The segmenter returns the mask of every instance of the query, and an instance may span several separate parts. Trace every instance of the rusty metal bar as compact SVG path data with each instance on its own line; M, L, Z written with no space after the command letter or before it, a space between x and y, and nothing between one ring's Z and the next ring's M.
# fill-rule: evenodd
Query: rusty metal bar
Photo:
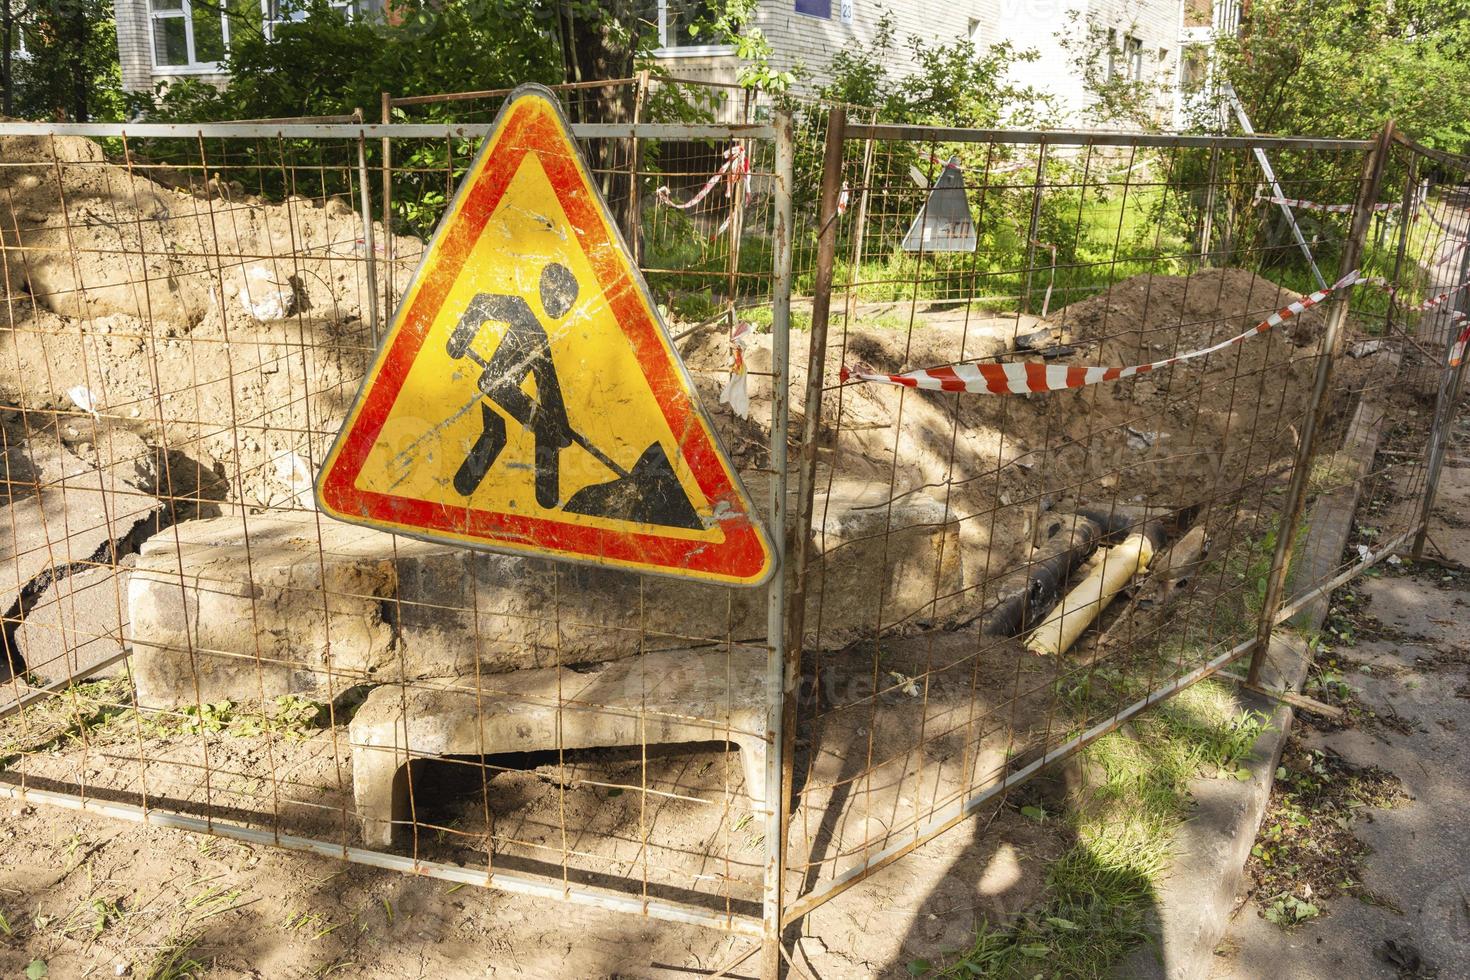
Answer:
M779 943L787 820L782 785L790 766L786 735L786 701L794 689L794 675L787 674L786 635L787 570L783 561L786 548L786 500L788 476L789 384L789 343L794 231L794 125L791 113L783 111L776 117L773 236L771 464L768 500L770 534L780 568L767 587L767 672L766 677L767 751L765 763L766 859L763 875L763 947Z
M1375 141L1322 138L1285 137L1268 135L1233 136L1187 135L1115 131L1069 130L980 129L914 125L857 123L848 127L849 138L904 141L1025 144L1049 143L1054 146L1096 146L1257 148L1289 150L1363 151L1372 147Z
M398 97L392 100L392 106L408 106L509 96L514 88L498 88L496 89L431 94L427 95ZM614 87L633 83L637 78L619 78L615 79L563 83L547 86L554 92L572 91L586 89Z
M216 123L51 123L0 121L0 135L77 136L108 138L227 138L282 139L433 138L483 138L493 129L493 123L300 124ZM572 133L576 139L608 139L636 136L641 139L772 139L775 133L769 124L665 123L572 123Z
M825 359L837 241L836 217L842 179L846 110L840 104L829 109L819 201L819 230L798 478L798 497L794 516L789 573L792 583L784 617L784 643L786 652L782 673L781 778L778 812L780 846L774 892L778 910L784 906L784 881L786 814L790 811L793 795L796 700L793 695L799 678L803 643L807 564L811 557L817 447L824 387ZM779 930L766 936L762 954L762 976L774 978L780 974L781 940Z
M171 812L0 782L0 797L28 804L42 804L155 826L207 834L264 846L272 846L436 879L635 914L668 921L698 925L749 936L760 935L760 923L752 917L722 913L684 903L620 894L545 878L502 871L483 872L452 864L413 858L306 837L274 832Z
M1311 468L1317 452L1317 437L1328 408L1328 393L1350 303L1350 290L1334 294L1321 346L1313 388L1305 413L1303 427L1277 535L1277 540L1248 675L1249 684L1258 685L1271 633L1277 622L1277 613L1281 606L1294 543L1295 529L1304 512ZM1393 127L1391 122L1384 127L1365 160L1350 232L1339 263L1339 275L1345 275L1357 267L1384 174Z

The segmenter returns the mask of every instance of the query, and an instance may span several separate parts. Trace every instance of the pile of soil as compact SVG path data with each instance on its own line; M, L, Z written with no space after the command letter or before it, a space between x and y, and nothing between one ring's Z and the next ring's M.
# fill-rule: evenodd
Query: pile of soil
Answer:
M1051 346L1073 349L1048 363L1115 366L1143 363L1210 346L1246 331L1299 296L1246 269L1212 269L1185 276L1143 275L1120 282L1103 293L1055 312L1048 321L954 309L952 304L919 304L912 329L885 329L875 324L894 319L884 304L854 304L849 325L835 310L827 362L819 488L831 479L867 487L872 507L925 494L946 504L966 543L967 584L1023 559L1043 511L1073 507L1174 509L1237 498L1244 487L1270 473L1286 473L1310 390L1325 315L1316 308L1278 328L1217 353L1144 376L1075 390L1012 396L924 392L871 383L839 385L840 366L889 373L975 360L1036 359L1036 354L1013 353L1016 336L1047 330ZM684 353L691 367L721 380L729 360L728 342L714 330L690 337ZM721 412L720 425L727 444L748 445L763 434ZM809 335L792 335L793 392L803 389ZM761 336L749 361L754 372L770 368L769 336ZM768 390L759 379L751 390L758 404ZM1344 369L1372 369L1368 361ZM799 398L792 411L800 426Z
M344 198L263 200L220 178L161 168L148 169L166 181L143 177L144 165L120 166L106 160L99 144L77 137L0 138L0 208L5 260L0 275L6 294L0 317L8 342L0 364L0 399L27 416L23 426L33 431L56 419L64 441L109 446L108 428L121 428L180 455L227 484L218 499L260 508L288 503L309 487L311 467L340 423L375 347L368 322L365 235L361 218ZM400 296L423 250L419 240L400 236L394 241L395 294ZM374 225L374 241L383 249L384 228ZM388 274L379 256L379 287Z

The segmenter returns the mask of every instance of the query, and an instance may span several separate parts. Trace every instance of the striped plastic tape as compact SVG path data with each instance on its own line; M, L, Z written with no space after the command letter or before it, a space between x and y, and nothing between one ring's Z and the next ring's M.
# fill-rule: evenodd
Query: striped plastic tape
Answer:
M1267 331L1319 304L1333 292L1353 285L1359 278L1356 269L1331 286L1308 295L1269 316L1250 330L1215 345L1151 363L1124 367L1057 365L1033 362L993 363L963 363L896 374L882 374L851 371L844 366L841 373L842 382L873 382L936 391L1000 394L1020 394L1071 389L1143 374L1216 353Z

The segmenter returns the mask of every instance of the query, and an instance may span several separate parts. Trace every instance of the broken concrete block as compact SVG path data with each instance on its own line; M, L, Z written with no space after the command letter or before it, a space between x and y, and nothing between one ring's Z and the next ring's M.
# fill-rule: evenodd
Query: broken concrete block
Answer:
M324 698L355 684L509 671L617 660L644 652L686 648L697 642L757 641L766 635L766 590L736 589L425 542L337 522L310 512L188 521L146 543L129 591L139 697L153 706L298 693ZM943 597L959 591L958 523L933 502L905 500L889 509L863 509L835 498L825 517L832 560L816 572L830 583L826 590L812 589L808 640L835 647L877 630L875 581L885 581L884 623L902 623L933 608L936 587Z
M887 484L835 488L827 501L818 498L813 515L813 530L820 555L810 590L814 604L820 595L823 648L841 645L838 633L847 633L847 640L923 620L937 620L951 615L962 598L963 577L959 518L941 502L921 495L910 495L888 504L889 488ZM807 626L816 626L816 607L807 607Z
M196 695L206 700L304 693L321 698L359 683L472 674L476 669L491 672L620 659L648 649L687 647L692 640L764 636L764 590L734 590L638 577L622 572L470 550L400 537L330 520L306 511L273 515L189 521L146 543L129 591L139 699L154 706L194 702Z
M101 465L82 459L60 444L54 432L33 432L29 441L13 427L5 427L0 452L0 525L8 528L8 552L0 563L0 611L6 652L26 654L13 647L18 629L38 606L48 588L74 573L116 564L132 547L131 539L157 529L162 519L162 505L132 481L136 471L130 460L126 465Z
M100 565L79 569L50 583L35 601L27 606L14 634L14 645L23 658L27 671L46 684L87 675L92 667L122 652L127 639L128 581L137 556L123 557L116 566Z
M365 843L374 847L391 847L395 823L412 822L408 790L410 760L545 750L727 741L739 749L747 796L756 810L764 806L765 765L764 648L736 647L729 651L670 650L581 670L543 668L457 681L444 687L381 685L368 696L349 725L353 765L353 793Z
M394 636L384 613L384 601L394 593L392 548L364 548L334 522L322 521L319 546L316 514L232 517L184 522L144 543L128 592L139 703L159 707L222 699L268 698L295 692L324 698L364 680L391 662Z

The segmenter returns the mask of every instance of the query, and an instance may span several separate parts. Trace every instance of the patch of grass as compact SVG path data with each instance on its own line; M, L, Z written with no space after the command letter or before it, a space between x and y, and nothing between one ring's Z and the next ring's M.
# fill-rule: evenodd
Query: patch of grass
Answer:
M1407 799L1396 776L1376 767L1357 768L1332 752L1307 748L1294 734L1283 753L1268 808L1246 869L1254 884L1255 897L1264 917L1286 929L1325 911L1327 901L1339 895L1357 895L1371 901L1377 900L1363 886L1359 878L1362 861L1369 849L1352 833L1352 825L1364 807L1389 808Z
M1265 717L1239 708L1230 689L1211 681L1190 687L1153 712L1134 720L1134 736L1113 732L1086 750L1085 759L1104 776L1101 783L1068 819L1076 835L1076 844L1048 869L1044 902L1008 926L982 927L971 946L937 969L940 975L953 978L1058 976L1087 977L1107 975L1123 955L1148 938L1148 913L1154 902L1155 883L1168 864L1173 836L1187 809L1187 782L1204 771L1233 772L1264 729ZM922 974L932 971L928 964L915 963L909 972Z
M205 964L194 958L193 952L199 938L197 934L181 933L170 936L155 950L153 955L143 968L140 975L146 980L191 980L202 975L206 968Z
M128 695L126 683L118 678L76 684L32 703L0 727L0 768L8 768L21 755L52 751L101 728L125 712Z
M737 314L738 318L751 324L757 333L768 333L772 329L773 321L772 307L768 306L757 306L739 310ZM812 316L809 310L796 308L791 310L791 321L790 326L793 331L810 331L812 322Z
M294 694L275 697L266 713L243 710L234 701L226 700L185 706L176 712L142 714L139 721L145 735L167 737L179 734L224 734L243 738L267 735L295 741L302 740L327 723L327 704Z

